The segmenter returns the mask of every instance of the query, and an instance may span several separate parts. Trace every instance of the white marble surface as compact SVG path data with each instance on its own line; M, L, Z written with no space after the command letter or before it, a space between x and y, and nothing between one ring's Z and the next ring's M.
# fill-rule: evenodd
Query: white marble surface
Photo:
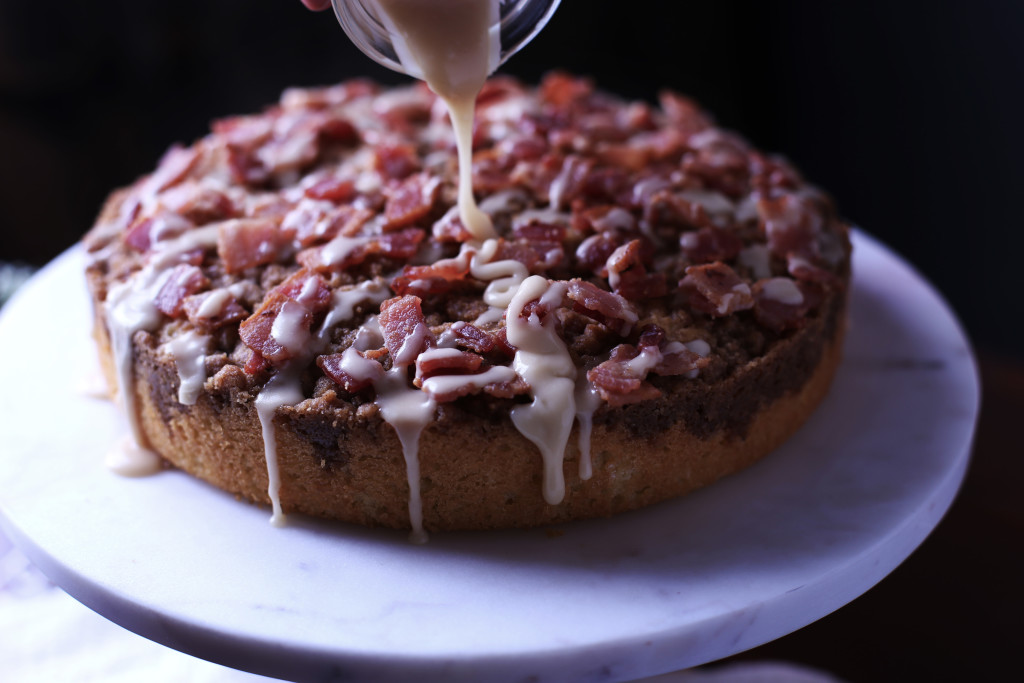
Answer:
M487 534L435 534L427 546L411 545L402 534L295 519L280 530L267 524L268 511L242 503L176 471L138 480L118 478L101 465L107 449L127 428L111 404L83 396L80 384L94 365L77 250L67 253L34 279L4 311L0 325L0 524L45 574L82 602L132 631L189 654L272 676L309 680L627 680L709 662L784 635L847 603L884 577L918 545L946 511L964 474L978 406L977 377L968 343L943 302L913 271L872 239L857 234L850 334L846 356L826 403L789 444L752 468L684 499L613 519L564 525L556 536L544 530Z

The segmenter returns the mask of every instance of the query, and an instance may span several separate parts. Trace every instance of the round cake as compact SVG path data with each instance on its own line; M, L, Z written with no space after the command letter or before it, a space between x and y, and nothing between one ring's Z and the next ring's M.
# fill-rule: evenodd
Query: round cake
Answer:
M805 421L826 393L840 356L849 276L849 232L824 194L804 182L785 160L759 153L678 94L663 93L657 106L610 97L583 79L553 73L534 89L504 77L490 80L478 98L473 141L473 187L481 209L491 217L497 238L478 240L459 220L455 142L444 105L422 84L387 90L361 80L321 89L292 89L262 114L222 119L193 146L171 148L153 173L112 195L85 241L100 358L140 443L167 462L240 497L273 506L275 520L296 512L362 524L427 531L524 527L616 514L687 493L750 464L781 444Z

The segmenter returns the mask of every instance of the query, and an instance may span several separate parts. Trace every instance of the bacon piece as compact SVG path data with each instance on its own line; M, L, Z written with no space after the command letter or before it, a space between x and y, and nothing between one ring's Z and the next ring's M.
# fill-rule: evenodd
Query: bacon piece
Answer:
M506 399L510 399L530 392L530 385L518 375L515 379L510 382L499 382L488 384L483 388L483 392L497 398Z
M685 149L686 136L674 129L668 128L659 130L638 133L631 136L623 143L606 143L599 145L596 153L598 160L606 164L631 170L637 172L654 163L678 159Z
M242 306L234 295L229 295L218 302L217 308L211 312L209 302L211 296L221 297L217 292L203 292L185 298L183 308L188 319L192 325L204 333L209 333L226 325L240 322L249 316L249 312Z
M785 259L794 254L814 259L818 256L817 236L821 233L823 217L818 207L810 199L794 194L787 193L772 197L761 197L756 204L759 217L759 227L766 236L768 244L774 254Z
M616 294L633 301L664 296L667 294L667 284L664 273L647 273L641 239L635 239L616 249L607 259L606 266L610 286Z
M214 121L212 127L213 133L230 147L253 150L271 138L273 126L273 120L270 116L262 115L230 117Z
M723 317L741 310L751 309L755 304L749 285L745 282L728 266L720 262L695 266L691 266L686 269L686 275L680 282L680 287L689 292L689 300L692 308L715 317Z
M790 253L787 259L787 269L790 275L800 280L822 284L828 287L837 288L842 286L842 279L834 273L816 265L808 258L795 253Z
M239 333L243 343L272 363L278 364L287 360L295 355L295 350L287 347L285 341L275 337L273 328L277 319L286 305L295 304L289 307L296 320L295 328L287 331L295 338L309 332L315 315L327 308L331 300L331 291L322 277L305 269L300 269L281 284L268 292L261 305L252 315L240 324Z
M263 373L271 367L271 363L256 351L252 351L242 370L248 375L253 376Z
M471 240L474 236L464 226L458 213L457 207L453 207L434 223L431 231L434 238L439 242L457 242L462 243Z
M275 137L258 148L254 154L255 158L266 172L272 174L296 171L314 163L319 156L319 137L317 131L304 126L296 126L280 137Z
M630 363L640 356L640 350L629 344L620 344L613 349L609 359L588 371L587 378L606 402L613 406L619 406L661 397L661 391L645 381L647 370L643 363Z
M688 136L706 129L712 125L711 121L694 100L667 90L659 93L659 103L662 110L671 124L678 130L682 131Z
M411 225L426 217L431 212L440 187L440 180L436 178L432 179L423 174L416 174L408 177L403 181L389 198L385 207L385 217L384 230L393 230Z
M528 238L521 238L513 241L500 239L497 249L493 257L492 261L512 260L520 262L532 273L540 273L557 266L561 263L564 257L563 247L561 242L541 240L532 240Z
M679 240L681 251L694 264L709 263L715 261L730 261L736 258L743 247L743 242L734 232L713 226L706 226L697 231L691 231L682 233Z
M374 163L375 169L386 178L393 179L403 179L420 169L420 163L415 148L407 144L391 144L385 143L377 146L374 152L375 156Z
M689 201L679 196L668 189L663 189L652 194L644 209L644 220L653 226L658 225L667 225L686 228L693 228L697 229L712 226L711 220L703 206L698 203Z
M196 265L180 264L170 270L167 278L159 290L154 301L155 306L160 312L169 317L174 318L182 314L184 301L186 297L197 293L209 287L210 281Z
M577 279L573 279L569 282L567 290L567 297L574 302L574 309L604 325L622 336L628 335L637 320L637 315L627 300L616 294L602 289L591 283Z
M481 354L487 353L493 350L496 345L494 335L471 324L458 322L452 325L450 328L451 333L456 337L458 345L472 350Z
M716 129L710 129L689 137L688 144L695 150L684 156L682 167L684 174L697 177L709 188L716 189L729 196L735 197L749 189L749 170L748 149L745 143L739 138Z
M407 261L417 253L420 243L426 234L420 228L407 228L401 231L379 235L356 235L351 237L341 234L333 241L321 246L309 248L297 254L296 259L302 266L311 270L322 272L347 269L362 264L370 257L381 256L399 261ZM344 240L344 248L338 249L338 240Z
M374 381L384 376L384 370L382 365L356 349L350 347L343 352L329 355L322 355L316 358L316 362L323 372L346 392L353 394L372 386ZM357 358L351 358L353 353Z
M327 209L322 202L301 203L283 219L282 229L294 229L296 241L304 248L317 243L331 240L338 235L351 236L357 234L364 224L375 215L373 211L348 205L344 205Z
M381 305L381 310L378 318L384 338L385 346L395 365L408 365L415 361L418 355L428 348L432 348L437 342L426 324L422 311L420 298L415 296L401 296L385 300Z
M237 219L224 222L220 225L217 243L218 254L227 273L235 273L248 268L273 262L280 258L282 251L290 245L294 235L292 231L279 228L277 221L266 219Z
M465 351L440 356L420 357L417 361L417 379L421 380L438 375L449 375L474 374L481 370L484 359L475 353Z
M620 247L630 239L626 233L619 231L612 231L592 235L579 244L575 256L579 265L590 270L601 277L608 277L607 262L610 256Z
M125 242L137 251L144 253L150 250L154 243L176 237L194 228L195 224L176 213L164 210L160 210L152 216L135 221L127 230L125 234Z
M221 191L211 188L205 188L194 182L182 183L168 190L161 195L160 202L167 209L182 216L197 225L225 219L237 215L238 211L229 197Z
M787 161L779 157L767 156L753 150L750 154L751 183L760 192L766 194L777 188L793 191L798 189L802 182L800 175Z
M471 256L468 252L462 252L458 257L443 259L429 265L405 266L401 275L395 278L391 284L391 288L400 295L411 294L441 294L449 291L465 279L469 273Z
M355 182L351 179L328 176L307 187L304 191L305 196L312 199L332 201L336 203L349 201L356 196Z
M811 282L794 281L783 278L766 278L753 283L752 292L755 299L754 315L759 324L776 332L799 328L806 324L808 312L820 305L821 295L819 287Z
M593 94L594 86L591 80L572 76L564 72L555 71L546 75L540 83L539 94L541 100L551 104L558 108L564 108L575 102L586 98Z

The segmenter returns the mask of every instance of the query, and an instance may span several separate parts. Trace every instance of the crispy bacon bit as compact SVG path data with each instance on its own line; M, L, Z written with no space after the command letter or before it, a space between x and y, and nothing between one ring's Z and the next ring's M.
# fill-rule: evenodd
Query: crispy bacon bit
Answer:
M373 256L381 256L398 261L407 261L417 253L420 243L426 234L420 228L407 228L400 231L381 235L348 237L343 233L327 244L307 249L295 256L298 263L311 270L322 272L347 269L360 265ZM345 244L340 246L337 240L344 240Z
M245 116L231 117L214 121L212 127L214 134L229 146L241 149L252 150L258 147L268 140L272 134L273 120L269 116Z
M668 225L678 227L698 229L712 225L710 218L702 205L698 203L689 201L679 196L668 189L663 189L652 194L644 209L644 220L653 225Z
M451 375L474 374L480 371L484 361L482 357L474 353L465 351L441 355L432 355L424 354L417 359L417 380L420 381L436 375Z
M810 199L794 194L786 193L773 197L761 197L757 203L757 210L760 220L760 228L766 236L769 246L774 254L782 258L788 258L791 253L814 259L818 254L817 236L822 232L823 217L817 206Z
M439 260L430 265L405 266L401 275L395 278L391 284L392 289L400 295L412 294L437 294L448 292L460 282L464 280L469 273L471 256L469 252L463 252L457 257Z
M492 261L512 260L520 262L532 273L541 273L562 263L564 253L561 241L556 242L539 239L520 238L513 241L500 239L497 250L493 257Z
M750 288L730 267L720 262L691 267L686 268L686 275L680 283L680 287L689 292L689 301L692 308L715 317L721 317L753 307L754 303Z
M167 211L158 211L155 215L138 220L130 226L125 234L125 242L134 249L143 253L149 251L156 242L176 237L196 227L191 221L175 213Z
M252 351L243 368L244 372L248 375L253 376L260 374L269 369L272 364L259 353L255 351Z
M174 267L170 270L167 278L155 297L155 305L158 310L165 315L173 318L181 315L185 298L209 287L210 281L196 265L182 264Z
M434 238L440 242L457 242L462 243L473 239L473 235L466 229L461 220L456 206L449 210L439 219L434 224L431 231Z
M542 100L553 105L558 108L568 107L573 102L587 98L594 92L593 82L587 79L575 77L563 72L551 72L545 76L540 84L539 93Z
M374 150L375 156L375 169L386 178L393 179L403 179L420 169L420 163L415 148L406 144L381 144Z
M293 303L301 306L304 311L295 333L309 332L315 315L328 307L331 299L331 291L322 277L305 269L301 269L275 288L269 291L261 305L250 317L240 324L239 333L242 341L251 349L276 365L294 356L283 341L274 337L273 326L286 304Z
M613 349L610 358L587 372L587 378L606 402L613 406L618 406L653 399L661 396L660 390L645 381L648 369L646 364L633 362L640 356L640 350L629 344L620 344Z
M225 270L230 274L255 266L270 263L279 259L283 250L289 246L294 235L292 231L281 229L276 221L265 219L238 219L225 222L220 225L217 243L218 255L223 262Z
M304 248L317 243L331 240L338 235L351 236L357 234L364 224L375 215L373 211L348 205L329 208L321 202L302 202L282 220L282 229L294 229L296 241Z
M668 293L667 283L664 273L647 273L643 255L643 244L640 239L635 239L616 249L607 259L606 266L610 286L616 294L633 301L664 296Z
M388 200L385 209L385 230L393 230L411 225L426 217L431 211L438 194L440 186L440 181L437 177L432 179L423 174L416 174L408 177L402 182Z
M787 162L783 158L766 156L753 150L750 154L750 162L753 186L763 193L767 193L776 187L788 190L794 190L798 189L802 181L798 172Z
M332 201L336 203L349 201L356 196L355 184L351 179L329 176L318 181L305 189L304 194L311 199Z
M345 352L317 357L316 362L323 372L346 392L353 394L372 386L374 381L384 376L384 370L382 365L356 349L349 347ZM351 358L354 353L356 358Z
M711 122L692 99L683 96L671 91L662 91L659 95L659 103L668 120L679 130L689 135L706 129L711 126Z
M814 283L789 281L784 278L769 278L756 281L751 289L755 300L754 315L760 325L776 332L799 328L806 324L808 312L817 307L821 301L821 290Z
M817 283L830 287L840 287L843 283L839 276L814 264L810 259L795 253L790 253L787 259L787 268L790 275L800 280Z
M616 294L602 289L591 283L577 279L572 279L568 284L567 297L574 302L574 309L583 314L605 325L622 336L628 335L637 320L637 316L627 300Z
M186 315L192 325L204 333L209 333L226 325L240 322L248 317L249 313L239 302L235 296L229 294L224 298L217 292L204 292L185 298L183 307ZM211 310L210 302L212 297L219 297L220 301L214 300L218 305Z
M747 148L744 142L737 137L715 129L710 129L690 137L689 144L695 150L684 156L682 166L684 173L701 179L707 187L718 190L729 196L737 196L748 190L749 174Z
M205 188L194 182L190 181L178 185L164 192L161 196L161 203L166 209L182 216L196 225L201 225L211 222L228 218L237 215L238 211L228 196L221 191L211 188Z
M496 345L494 335L479 328L469 323L457 322L451 326L450 331L456 337L458 345L472 350L478 353L484 354L493 350Z
M317 121L316 128L321 140L333 143L350 144L358 142L360 138L358 131L354 125L346 118L336 115L329 115Z
M379 320L384 338L385 346L395 365L408 365L415 361L416 357L425 350L434 346L436 341L426 324L422 311L420 298L415 296L401 296L384 301L381 305Z
M681 250L690 261L695 264L709 263L715 261L730 261L736 258L743 247L743 241L733 232L713 226L708 226L696 231L683 232L679 239Z

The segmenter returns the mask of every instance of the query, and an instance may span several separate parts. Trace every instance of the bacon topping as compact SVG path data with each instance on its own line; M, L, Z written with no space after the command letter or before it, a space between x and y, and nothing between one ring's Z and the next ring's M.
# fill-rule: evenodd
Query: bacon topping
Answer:
M606 268L610 284L616 294L633 301L664 296L667 294L667 284L664 272L648 273L644 263L642 243L640 239L635 239L617 248L608 258Z
M761 227L774 254L785 259L791 254L797 254L811 259L818 255L817 237L822 228L822 215L816 206L809 200L794 194L786 193L773 198L763 197L758 200L757 207Z
M736 234L731 231L713 226L706 226L697 231L683 232L680 237L680 246L682 251L691 262L696 264L709 263L715 261L730 261L736 258L743 247L743 242Z
M180 264L171 269L166 279L155 297L155 306L160 312L169 317L177 317L182 313L185 298L209 287L210 281L197 266L188 264Z
M367 357L364 353L350 347L343 352L329 355L322 355L316 358L316 362L323 372L346 392L353 394L372 386L373 382L384 376L383 366L378 362Z
M247 346L267 360L275 364L282 363L295 355L286 340L277 337L273 326L287 305L295 323L288 331L297 336L309 332L315 315L328 307L331 299L330 290L321 276L302 268L268 293L261 305L251 316L241 323L239 330L241 339Z
M240 322L249 316L249 312L242 306L234 295L222 296L220 292L204 292L185 298L183 308L189 322L203 333L209 333L226 325ZM210 306L212 301L217 306Z
M222 261L227 272L234 273L255 266L274 262L280 258L283 250L291 244L293 233L287 230L282 230L275 221L266 219L236 219L220 224L217 245L218 255Z
M720 262L691 267L686 268L686 274L679 286L690 293L689 301L692 308L715 317L723 317L741 310L745 310L753 307L754 301L749 285L740 278L732 268Z
M664 343L664 330L656 326L646 326L640 337L638 346L620 344L612 350L609 359L588 371L587 378L610 405L617 406L659 397L662 393L657 388L645 381L649 372L663 376L674 375L685 375L693 377L710 361L679 342Z
M437 196L440 185L440 180L436 178L432 179L423 174L416 174L410 176L403 181L389 199L385 208L385 230L393 230L414 224L429 215Z
M574 309L603 324L614 331L623 336L628 335L637 320L637 316L627 300L620 296L602 289L589 282L576 279L569 281L566 296L575 303Z
M415 256L425 235L424 231L418 228L408 228L396 232L379 235L346 237L343 232L328 244L307 249L299 253L295 260L308 269L323 272L335 270L344 270L361 264L373 256L381 256L399 261L406 261ZM345 244L339 244L337 240L343 240Z
M381 305L379 320L384 338L385 346L395 365L409 365L425 350L434 346L436 341L426 324L422 311L420 298L415 296L401 296L384 301Z
M326 200L334 202L343 202L348 201L354 198L356 194L355 185L351 179L346 179L329 176L318 181L305 189L304 193L306 197L319 200Z
M439 355L422 354L417 360L417 378L420 380L439 375L473 374L479 371L484 361L482 357L474 353L466 351L459 351L454 353Z

